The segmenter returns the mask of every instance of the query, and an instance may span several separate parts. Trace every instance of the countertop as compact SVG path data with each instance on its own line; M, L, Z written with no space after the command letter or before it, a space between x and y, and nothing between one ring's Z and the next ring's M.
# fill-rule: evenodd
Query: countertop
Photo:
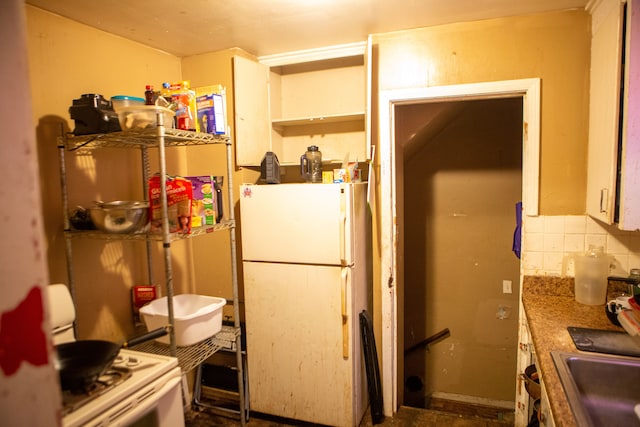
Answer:
M604 305L594 306L583 305L574 300L574 278L568 278L541 276L525 276L523 280L522 301L536 355L536 364L539 374L543 380L556 427L578 427L575 421L550 353L552 351L560 351L580 353L575 346L567 330L567 326L573 326L598 329L623 331L623 328L613 325L606 316ZM608 291L610 296L617 292L627 289L624 283L610 281Z

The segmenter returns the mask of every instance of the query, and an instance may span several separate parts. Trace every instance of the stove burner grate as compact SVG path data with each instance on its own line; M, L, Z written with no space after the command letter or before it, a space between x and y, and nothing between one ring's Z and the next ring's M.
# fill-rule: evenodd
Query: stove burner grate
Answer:
M63 417L77 410L110 390L130 378L132 374L130 369L123 367L118 367L112 366L93 383L82 390L62 390L63 410Z

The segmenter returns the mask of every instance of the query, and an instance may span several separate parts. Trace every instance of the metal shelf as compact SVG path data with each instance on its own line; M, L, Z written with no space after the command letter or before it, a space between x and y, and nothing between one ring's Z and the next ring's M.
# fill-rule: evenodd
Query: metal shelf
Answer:
M147 148L159 146L157 131L157 127L147 127L147 128L99 134L86 135L76 136L71 133L67 134L64 140L65 148L69 151L75 151L83 149L112 148ZM219 135L175 129L168 129L164 128L164 147L179 146L189 146L219 144L230 144L230 138L225 135Z
M99 230L65 230L65 237L72 239L87 239L110 240L140 240L163 241L164 237L162 233L153 233L143 232L126 234L122 234L103 232ZM210 233L231 229L235 227L235 220L223 220L221 223L210 226L192 228L190 234L174 233L170 233L170 241L175 241L193 238Z
M174 331L170 332L170 345L165 345L155 342L145 343L135 347L136 350L176 357L183 373L189 372L200 365L216 352L223 349L235 352L238 369L238 380L242 383L243 373L238 300L239 300L236 257L235 226L233 188L233 170L231 138L227 135L218 135L173 129L168 129L163 126L163 114L157 114L157 123L155 127L102 134L76 136L69 133L61 135L58 146L63 203L64 235L65 239L70 290L75 300L75 295L72 263L72 240L79 238L110 240L139 240L146 241L147 247L149 279L153 283L150 252L151 241L162 241L165 269L165 286L169 323L173 326L173 278L171 262L171 242L190 238L217 231L230 230L230 243L233 299L234 327L226 326L216 335L192 346L184 347L176 347ZM229 206L229 218L213 226L194 228L190 234L169 233L166 196L162 198L163 232L159 234L151 233L119 234L105 233L93 230L72 230L69 219L65 151L80 155L101 148L139 148L142 154L144 194L147 192L146 183L149 177L149 167L148 148L158 148L160 176L166 176L165 148L171 147L207 145L223 143L226 147L227 179ZM244 388L241 384L239 391L239 404L242 409L246 401ZM161 193L166 194L165 182L161 180ZM245 426L245 419L241 418L241 425Z
M189 372L197 367L218 351L225 349L235 351L236 347L236 338L240 336L240 329L232 326L222 326L222 330L217 334L199 343L185 347L177 347L176 351L179 365L183 373ZM149 341L135 346L131 348L133 350L162 355L171 356L171 349L169 345L156 342L157 341Z

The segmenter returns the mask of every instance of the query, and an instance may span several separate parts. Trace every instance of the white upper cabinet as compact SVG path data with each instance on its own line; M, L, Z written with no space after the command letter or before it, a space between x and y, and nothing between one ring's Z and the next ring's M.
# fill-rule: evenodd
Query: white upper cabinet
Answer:
M640 224L640 0L628 0L626 16L627 22L625 35L625 67L623 117L621 129L622 135L622 151L620 167L619 214L618 222L621 229L626 230L640 230Z
M638 16L631 13L634 8L640 9L640 0L604 0L597 3L592 11L592 36L591 61L589 135L587 192L586 207L589 215L608 224L616 224L622 230L636 230L640 228L640 119L640 92L639 85L640 61L640 24Z
M614 223L618 145L618 123L620 100L620 87L622 48L622 35L623 5L617 0L606 0L599 3L596 9L592 11L592 36L591 55L588 162L587 197L586 203L588 215L610 224Z
M233 60L234 89L236 164L240 166L259 166L265 152L270 151L270 130L268 92L269 87L268 78L268 66L240 56L235 56Z
M236 161L239 166L259 166L265 152L272 151L277 155L281 165L297 165L301 156L310 145L317 145L322 153L323 162L369 161L369 145L367 117L368 56L366 52L367 42L261 57L258 63L238 57L234 65L236 100Z

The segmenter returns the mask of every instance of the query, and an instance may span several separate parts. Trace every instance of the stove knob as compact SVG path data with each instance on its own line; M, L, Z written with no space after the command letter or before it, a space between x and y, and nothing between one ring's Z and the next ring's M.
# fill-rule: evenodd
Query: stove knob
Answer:
M129 356L128 360L127 361L127 366L136 366L140 364L141 362L137 357L133 356Z

